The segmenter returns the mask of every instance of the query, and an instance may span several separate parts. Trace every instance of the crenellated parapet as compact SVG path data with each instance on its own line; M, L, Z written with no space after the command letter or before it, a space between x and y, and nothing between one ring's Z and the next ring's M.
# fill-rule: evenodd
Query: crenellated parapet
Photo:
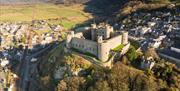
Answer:
M90 29L91 29L89 33L91 35L91 39L86 39L82 32L75 33L72 31L68 33L66 43L67 48L73 48L78 50L84 53L89 53L95 56L100 60L103 62L107 61L109 57L110 53L111 50L118 46L122 44L124 45L128 44L128 32L115 32L112 26L111 26L107 24L99 24L101 25L92 24Z

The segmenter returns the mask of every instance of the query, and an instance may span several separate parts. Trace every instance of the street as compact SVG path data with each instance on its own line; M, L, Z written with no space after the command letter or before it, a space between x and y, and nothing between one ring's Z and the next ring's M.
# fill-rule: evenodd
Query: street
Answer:
M26 55L28 51L26 50L27 51L23 51L25 52L25 56L23 62L22 60L22 64L20 68L20 79L19 83L20 81L19 86L19 91L28 91L29 85L29 83L32 78L29 77L31 77L30 74L31 76L30 71L31 70L35 69L34 70L35 72L36 67L37 69L37 65L35 62L34 64L30 62L32 58L36 58L37 56L42 54L46 51L50 49L52 46L52 45L50 45L45 48L31 55ZM62 45L60 44L64 42L63 41L58 44L53 45L53 49L54 48L56 48L60 45ZM31 71L33 74L34 72Z

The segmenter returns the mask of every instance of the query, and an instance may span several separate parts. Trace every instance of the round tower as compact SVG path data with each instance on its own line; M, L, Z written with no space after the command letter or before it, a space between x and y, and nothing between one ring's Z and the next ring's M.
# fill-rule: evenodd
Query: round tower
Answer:
M113 31L113 27L109 26L111 25L106 24L106 38L110 38L112 36L110 36Z
M97 28L96 24L91 24L91 28L94 29L96 29Z
M107 43L103 43L103 37L102 36L98 36L97 38L98 46L98 59L104 62L108 60L109 51L108 48L108 44Z
M102 62L106 62L108 59L109 55L109 51L108 44L106 43L98 43L98 59L102 61Z
M112 31L114 30L112 26L108 25L106 25L106 30L110 32L114 32Z
M95 23L93 24L91 24L91 40L94 40L95 42L96 38L96 29L97 27Z
M123 32L122 35L122 44L128 44L128 32Z

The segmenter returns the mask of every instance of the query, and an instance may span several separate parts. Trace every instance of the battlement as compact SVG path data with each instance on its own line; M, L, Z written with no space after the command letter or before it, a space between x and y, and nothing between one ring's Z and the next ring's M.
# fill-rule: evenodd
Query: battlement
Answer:
M94 55L100 60L104 62L105 61L107 61L111 50L116 47L120 45L121 44L128 44L128 32L122 31L124 32L115 32L113 28L113 27L109 26L111 25L106 24L102 24L96 25L97 24L92 24L92 27L90 28L90 32L87 32L89 33L85 35L91 35L91 39L86 39L82 32L74 33L74 31L70 31L67 36L66 44L67 48L74 48L80 50L78 51L86 52L90 53Z
M98 36L102 36L103 40L107 39L111 37L113 32L113 27L110 26L110 25L102 23L103 24L95 25L97 24L92 24L91 29L91 36L92 40L97 40L97 38Z

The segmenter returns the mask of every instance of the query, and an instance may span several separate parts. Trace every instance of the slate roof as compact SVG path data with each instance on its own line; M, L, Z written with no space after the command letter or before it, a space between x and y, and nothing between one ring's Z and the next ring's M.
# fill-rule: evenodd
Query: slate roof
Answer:
M165 50L160 51L160 53L167 55L180 60L180 53L173 51L169 49L165 49Z

